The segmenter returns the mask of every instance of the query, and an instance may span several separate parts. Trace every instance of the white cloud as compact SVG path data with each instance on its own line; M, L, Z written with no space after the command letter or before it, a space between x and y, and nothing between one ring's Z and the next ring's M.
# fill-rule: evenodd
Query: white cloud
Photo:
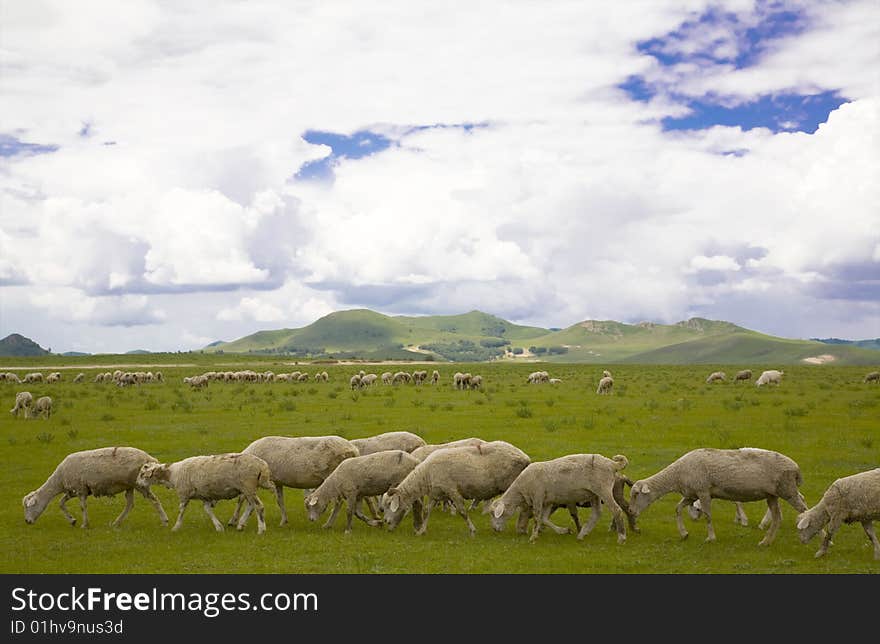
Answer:
M733 258L725 255L714 255L708 257L704 255L699 255L692 258L688 268L685 272L696 272L709 270L714 271L739 271L741 267L737 261Z
M262 322L270 322L279 321L284 319L284 313L280 308L274 305L263 301L258 298L246 297L241 299L236 307L226 308L219 311L217 315L218 320L234 321L246 319Z

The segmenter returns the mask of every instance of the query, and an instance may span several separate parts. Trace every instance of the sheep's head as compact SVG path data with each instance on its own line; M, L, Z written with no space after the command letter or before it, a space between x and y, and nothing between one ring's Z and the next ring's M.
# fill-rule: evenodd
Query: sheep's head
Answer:
M483 511L484 514L491 514L491 525L494 531L501 532L504 528L507 519L511 513L512 509L508 507L503 500L499 498L486 505Z
M308 494L307 494L304 500L309 520L314 522L323 514L326 509L328 504L328 500L320 495L317 494L315 490Z
M637 481L632 487L630 492L629 507L634 516L638 516L641 512L649 506L654 499L652 497L652 492L648 485L642 481Z
M405 507L396 488L391 488L383 498L384 500L383 515L384 521L389 530L395 529L401 521L409 508Z
M824 526L828 519L825 513L814 508L799 514L797 518L797 530L800 541L805 544L811 540Z
M140 468L137 479L137 485L143 487L147 487L153 484L161 484L170 487L170 472L168 464L154 463L145 463Z
M44 507L39 505L36 491L32 491L23 497L22 504L24 509L25 521L28 524L33 524L43 511Z

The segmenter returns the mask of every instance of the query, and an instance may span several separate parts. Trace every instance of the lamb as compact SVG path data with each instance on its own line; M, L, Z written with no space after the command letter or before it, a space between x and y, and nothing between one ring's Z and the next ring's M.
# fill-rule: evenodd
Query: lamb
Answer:
M61 373L57 372L54 372L49 374L46 378L46 383L49 384L55 383L61 381L62 377Z
M742 370L737 372L734 379L735 383L742 380L750 380L752 377L752 370L748 369Z
M481 389L483 384L483 379L481 375L473 375L470 379L470 384L469 382L470 389Z
M433 386L439 383L440 375L439 371L435 370L433 370L431 375L430 382Z
M706 383L709 384L716 382L724 382L726 379L726 373L721 371L717 371L710 374L706 379Z
M549 373L545 371L538 371L536 372L532 372L527 378L527 384L537 384L549 381Z
M35 418L42 416L48 420L51 415L52 407L52 399L48 396L42 396L36 400L28 412L28 418Z
M410 453L420 461L422 461L437 450L458 447L484 445L487 441L476 437L472 437L439 444L428 444L417 448Z
M613 385L614 382L612 376L604 376L600 380L596 393L601 395L608 394L612 393Z
M477 501L490 499L504 492L530 462L528 455L508 442L494 441L480 445L441 449L432 454L413 469L401 483L387 492L384 514L385 521L389 529L394 529L410 509L414 509L414 526L417 534L422 534L426 531L431 511L435 504L449 499L467 524L471 536L475 535L476 529L468 514L465 499ZM424 517L419 521L415 513L416 503L426 496L428 501Z
M798 516L797 527L800 541L805 544L813 538L819 531L824 529L825 533L820 549L815 553L815 557L822 557L827 551L833 537L842 524L860 522L866 534L872 543L874 559L880 561L880 545L873 526L873 520L880 520L880 467L835 480L826 491L818 503Z
M43 377L42 373L36 372L26 374L23 380L23 383L43 382Z
M383 372L381 376L382 383L386 385L388 385L392 384L393 374L390 372Z
M580 504L589 502L592 508L590 519L579 531L576 539L581 540L592 531L600 517L602 501L610 508L618 534L618 544L626 542L626 528L623 519L623 511L615 498L614 487L619 482L622 491L623 480L617 473L629 463L625 456L617 455L610 459L598 454L573 454L548 461L530 463L518 476L499 499L492 502L488 509L492 516L492 526L498 533L502 530L507 518L518 511L524 516L532 516L536 519L529 541L536 540L543 526L547 525L559 533L568 533L567 529L560 528L549 521L549 516L556 507L565 506L573 508Z
M316 521L332 501L336 505L323 527L328 528L332 526L341 507L341 501L345 500L347 507L347 515L346 534L351 533L353 515L357 517L369 525L374 526L382 525L380 520L367 518L359 509L361 500L386 493L390 488L399 484L420 462L404 450L387 450L361 456L345 459L336 468L317 488L307 496L305 501L310 521ZM414 515L418 514L417 523L421 522L420 509L414 509Z
M405 431L396 431L394 432L389 432L365 438L351 440L350 443L358 449L359 455L363 456L382 451L393 450L401 450L408 453L412 453L416 449L426 445L426 442L419 436L413 433Z
M156 508L163 526L167 525L168 518L159 500L147 485L138 482L138 474L143 464L159 462L155 458L142 450L132 447L107 447L72 453L65 457L41 487L27 494L22 500L26 523L33 524L44 511L49 502L60 494L65 493L60 503L61 512L72 526L76 524L76 520L66 509L66 502L73 497L79 497L82 514L82 528L87 528L89 524L86 501L88 496L112 496L125 491L126 504L119 516L110 525L118 528L133 507L133 493L136 489Z
M559 384L562 383L562 379L556 378L550 378L548 382L553 385Z
M154 462L142 464L137 479L138 484L144 486L156 483L175 490L180 500L178 517L171 531L178 531L182 525L183 515L191 499L202 500L206 511L217 531L222 532L225 528L212 511L218 500L230 499L241 495L247 500L249 509L256 510L258 521L258 535L265 531L264 507L257 494L258 488L272 489L273 485L268 464L262 459L251 454L237 453L222 454L190 457L170 464ZM244 527L243 520L236 528L241 531Z
M756 388L767 384L771 384L780 385L783 374L784 376L784 371L774 370L763 371L756 381Z
M29 409L33 402L33 397L31 393L27 391L23 391L16 394L15 403L14 407L9 411L14 417L18 417L20 411L23 415L26 419L28 417Z
M76 383L84 382L85 374L81 372L79 372L72 382Z
M283 487L303 489L317 488L343 460L360 455L357 448L347 440L337 436L329 436L301 437L267 436L254 441L244 449L243 453L253 454L265 460L268 464L275 488L276 498L281 514L280 526L284 526L288 519L284 502ZM229 523L233 524L239 515L243 502L240 497L238 505ZM249 506L241 517L240 525L245 524L251 511Z
M350 387L352 390L360 388L361 384L361 375L356 374L350 377Z
M864 378L864 383L875 382L880 382L880 371L872 371L867 374Z
M363 388L372 386L378 378L377 374L372 373L368 373L361 377L360 386Z
M772 516L768 531L759 545L770 545L774 540L781 521L781 514L778 499L783 498L801 513L807 507L797 488L802 484L802 476L796 461L780 453L756 448L724 449L700 448L687 453L654 475L636 482L631 489L630 506L636 517L656 500L674 491L682 495L675 512L679 533L683 539L689 536L681 517L682 509L696 500L700 500L700 511L707 517L708 529L707 542L716 541L711 512L711 498L719 498L733 501L748 502L765 499Z

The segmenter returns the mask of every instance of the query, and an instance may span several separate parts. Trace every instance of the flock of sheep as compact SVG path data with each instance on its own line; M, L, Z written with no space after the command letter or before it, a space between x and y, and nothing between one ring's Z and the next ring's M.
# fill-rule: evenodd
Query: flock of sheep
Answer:
M845 523L860 522L873 545L875 559L880 559L880 546L872 521L880 518L880 468L834 480L817 504L810 509L798 489L804 480L796 461L778 452L755 448L725 449L700 448L687 453L651 476L634 482L621 473L629 461L624 455L573 454L534 463L524 451L507 442L470 438L432 446L411 432L390 432L363 439L347 440L336 435L303 437L268 436L257 439L238 453L193 456L173 463L163 463L136 447L108 447L72 453L61 462L42 486L22 498L26 523L33 524L53 499L62 494L60 509L72 526L76 521L64 504L77 496L82 510L82 527L88 527L87 497L126 494L126 506L111 525L118 526L132 509L135 490L153 504L164 526L169 519L150 486L157 484L176 490L179 501L178 516L172 530L180 529L188 502L200 499L216 530L225 530L213 510L219 500L238 498L238 504L228 524L243 530L252 512L257 516L257 533L266 531L264 507L257 493L260 488L274 489L283 525L288 521L283 492L286 487L306 490L305 509L312 522L333 506L325 527L331 527L344 503L347 507L347 533L355 516L369 525L395 528L411 513L416 534L424 534L433 508L450 504L466 523L471 535L477 531L468 513L481 501L495 531L502 531L507 520L517 514L516 532L525 533L532 522L530 541L536 539L545 526L562 535L571 531L549 520L554 510L566 507L573 518L579 541L591 532L600 519L603 505L609 508L619 544L627 540L627 525L638 533L637 519L652 503L672 492L681 496L674 513L681 538L689 536L682 520L682 510L707 518L707 541L715 541L712 500L723 499L740 503L765 500L768 505L767 532L759 545L771 545L782 521L779 498L798 510L797 531L804 544L822 530L823 538L817 557L825 554L836 531ZM590 519L580 527L577 507L591 507ZM631 488L628 501L624 493L627 484Z

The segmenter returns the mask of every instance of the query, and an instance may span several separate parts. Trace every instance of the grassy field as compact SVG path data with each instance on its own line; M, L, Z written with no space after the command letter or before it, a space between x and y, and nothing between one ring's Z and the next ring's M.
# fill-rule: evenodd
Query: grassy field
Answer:
M441 370L441 387L377 386L370 391L350 392L347 379L360 368L379 373L399 368L381 365L296 365L276 359L249 362L254 370L329 372L330 383L212 384L205 390L191 390L181 379L213 368L228 370L244 368L233 356L169 355L1 360L21 375L34 364L46 375L52 365L71 365L61 383L33 385L0 384L3 399L10 410L17 390L53 396L56 411L50 421L14 419L6 412L0 418L0 545L5 553L0 573L157 573L880 573L860 525L842 527L825 559L814 560L817 540L803 546L796 537L794 509L782 503L784 522L774 545L760 549L762 504L746 504L750 526L734 525L734 504L720 500L713 505L718 540L707 545L705 523L686 520L692 535L682 542L676 532L673 511L677 498L671 494L649 507L640 519L641 534L630 534L626 544L617 546L607 509L598 528L582 541L547 531L533 545L511 528L494 534L485 515L473 517L479 532L471 539L460 517L434 512L427 535L414 536L409 518L393 533L355 522L353 535L343 535L344 515L330 531L306 520L301 490L286 491L291 524L280 529L274 495L261 490L269 528L258 537L253 519L245 532L216 533L198 501L190 505L181 532L162 528L153 509L138 494L133 511L119 530L108 526L121 509L124 497L89 499L91 529L70 528L53 501L35 525L24 524L21 497L42 484L60 460L70 452L110 445L135 445L168 462L197 454L239 451L254 439L269 434L362 437L393 430L410 430L432 443L471 436L511 441L537 461L577 452L626 455L631 463L624 472L634 480L652 474L692 448L753 446L781 451L798 461L805 479L801 491L812 506L833 479L880 466L880 387L861 383L866 367L786 366L782 387L757 389L753 383L705 385L705 376L714 370L737 371L730 365L672 366L614 365L615 387L613 396L595 395L602 366L566 364L441 364L423 367ZM92 383L96 364L191 364L162 368L167 383L125 388ZM485 391L455 391L451 386L452 374L459 370L484 375ZM564 381L559 386L525 384L526 374L543 367ZM171 490L154 488L173 521L177 502ZM220 502L217 516L229 517L233 501ZM78 371L86 372L86 383L71 383ZM553 519L564 526L569 520L562 510ZM76 500L68 505L78 517Z

